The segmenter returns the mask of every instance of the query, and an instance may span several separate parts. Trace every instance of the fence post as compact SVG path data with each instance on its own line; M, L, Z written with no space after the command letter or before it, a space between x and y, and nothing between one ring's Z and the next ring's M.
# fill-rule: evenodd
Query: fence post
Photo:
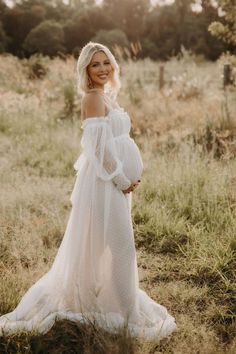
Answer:
M224 89L227 85L231 84L231 65L229 63L225 63L224 65L223 72L223 83Z
M159 70L159 87L160 91L164 86L164 82L165 84L164 79L164 65L160 65Z

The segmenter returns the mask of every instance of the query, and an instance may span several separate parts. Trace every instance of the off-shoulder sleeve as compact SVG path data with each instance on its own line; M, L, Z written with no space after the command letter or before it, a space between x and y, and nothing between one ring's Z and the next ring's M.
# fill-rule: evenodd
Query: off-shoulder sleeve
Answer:
M122 164L117 155L117 153L113 135L110 126L106 117L97 117L93 118L88 118L84 120L82 125L83 133L81 141L83 152L87 159L93 164L95 171L96 175L103 180L106 181L112 180L118 189L122 190L126 189L131 185L131 181L124 175Z

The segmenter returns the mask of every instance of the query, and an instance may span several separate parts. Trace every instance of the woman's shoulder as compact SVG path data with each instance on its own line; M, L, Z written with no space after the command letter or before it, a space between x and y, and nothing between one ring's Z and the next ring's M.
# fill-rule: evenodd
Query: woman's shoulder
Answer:
M94 105L100 105L104 104L104 100L101 94L100 94L96 92L86 92L82 98L82 100L81 102L83 106Z
M104 101L102 95L96 92L88 92L87 94L86 92L82 98L81 104L82 118L83 119L84 119L92 117L96 117L105 116L106 109Z

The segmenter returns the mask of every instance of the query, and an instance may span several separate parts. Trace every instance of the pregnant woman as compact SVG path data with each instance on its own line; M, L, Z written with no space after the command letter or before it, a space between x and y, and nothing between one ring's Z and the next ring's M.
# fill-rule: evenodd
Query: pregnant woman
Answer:
M129 135L131 124L129 116L116 102L116 97L120 87L119 68L114 57L108 48L98 43L89 42L81 51L78 61L78 88L83 91L82 108L81 107L83 133L81 143L82 151L74 166L77 171L77 176L71 198L72 207L65 234L51 269L28 290L14 311L0 317L0 333L9 334L23 330L29 331L33 329L40 333L45 333L51 328L56 319L66 319L82 322L96 320L98 325L111 332L115 332L122 326L127 325L131 335L145 339L160 339L172 333L176 328L175 320L164 307L153 301L139 286L137 263L131 215L131 205L132 191L137 188L141 180L143 164L138 147Z

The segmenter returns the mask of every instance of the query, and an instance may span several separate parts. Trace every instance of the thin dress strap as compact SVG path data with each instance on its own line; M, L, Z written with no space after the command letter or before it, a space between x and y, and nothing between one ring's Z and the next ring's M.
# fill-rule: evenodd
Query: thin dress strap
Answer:
M104 101L104 102L106 110L106 115L115 108L120 108L120 107L117 102L113 101L105 94L103 95Z

